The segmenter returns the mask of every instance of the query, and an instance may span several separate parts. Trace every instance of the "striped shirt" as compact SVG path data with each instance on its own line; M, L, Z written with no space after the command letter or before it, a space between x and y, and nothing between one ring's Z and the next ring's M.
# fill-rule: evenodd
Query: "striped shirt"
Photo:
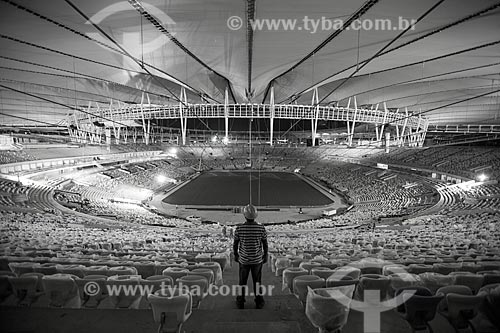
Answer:
M254 264L258 264L262 262L264 253L263 252L263 241L267 241L267 234L263 225L256 223L245 223L237 226L234 236L234 240L239 242L238 247L239 263L245 265Z

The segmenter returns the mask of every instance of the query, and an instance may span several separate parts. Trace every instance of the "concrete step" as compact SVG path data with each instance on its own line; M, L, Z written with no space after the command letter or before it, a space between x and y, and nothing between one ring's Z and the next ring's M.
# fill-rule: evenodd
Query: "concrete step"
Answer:
M225 296L211 296L202 301L199 309L195 310L183 327L186 332L250 332L250 328L254 332L264 333L265 332L297 332L312 333L318 331L310 323L305 315L303 306L295 296L291 295L265 296L266 303L263 309L256 309L253 297L247 297L244 309L236 309L235 297Z
M249 323L241 322L230 322L208 323L204 325L202 331L206 333L232 333L236 332L241 333L253 333L257 332L262 333L299 333L303 332L300 327L299 323L294 321L289 322L252 322L250 326Z

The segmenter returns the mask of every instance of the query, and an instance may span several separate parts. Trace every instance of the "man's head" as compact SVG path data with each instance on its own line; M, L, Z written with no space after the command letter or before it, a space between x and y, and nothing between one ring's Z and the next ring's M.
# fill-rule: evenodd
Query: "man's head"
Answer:
M243 211L244 217L245 215L246 220L253 221L257 216L257 209L251 204L249 204L244 207Z

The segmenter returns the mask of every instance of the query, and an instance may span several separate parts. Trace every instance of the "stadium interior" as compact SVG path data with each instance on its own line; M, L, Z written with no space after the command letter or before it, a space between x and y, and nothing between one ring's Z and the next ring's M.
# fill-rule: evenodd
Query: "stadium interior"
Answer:
M500 10L500 2L491 0L308 0L242 1L118 0L0 0L0 332L294 332L389 332L500 333ZM232 252L234 229L245 221L241 210L247 203L257 206L257 221L266 227L270 251L263 269L266 305L258 310L249 300L245 309L237 309L232 287L238 284L238 266ZM343 25L333 28L333 21L342 19Z

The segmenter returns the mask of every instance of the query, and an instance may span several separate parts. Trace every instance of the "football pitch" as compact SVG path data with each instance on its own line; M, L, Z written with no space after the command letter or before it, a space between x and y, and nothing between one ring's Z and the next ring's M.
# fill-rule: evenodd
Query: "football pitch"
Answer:
M166 204L197 206L244 206L250 202L250 191L252 195L252 204L259 206L281 207L320 206L332 204L333 200L312 185L295 174L286 172L230 171L210 171L202 174L176 190L163 199Z

